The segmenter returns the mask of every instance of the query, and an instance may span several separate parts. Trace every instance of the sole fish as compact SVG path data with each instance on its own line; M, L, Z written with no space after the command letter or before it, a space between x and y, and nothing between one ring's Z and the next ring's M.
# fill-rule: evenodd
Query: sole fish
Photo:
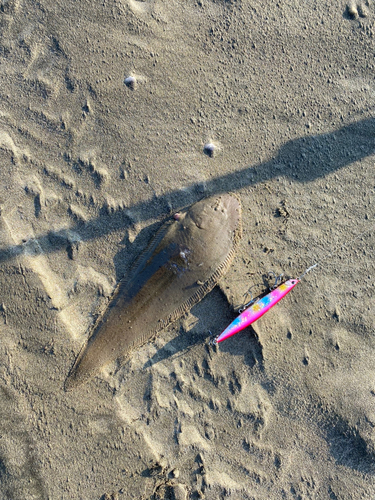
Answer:
M94 326L88 341L79 354L65 382L65 389L69 390L87 381L100 372L101 368L122 356L127 356L134 349L155 338L156 334L187 312L207 294L229 268L242 233L241 218L241 204L237 197L231 194L223 194L203 199L177 215L162 226L151 241L145 252L140 256L128 278L121 281L116 288L107 308Z

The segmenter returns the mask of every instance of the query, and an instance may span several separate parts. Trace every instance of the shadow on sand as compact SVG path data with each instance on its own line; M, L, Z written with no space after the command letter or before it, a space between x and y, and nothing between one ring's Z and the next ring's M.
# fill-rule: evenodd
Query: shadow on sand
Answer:
M281 147L277 155L271 160L264 163L252 165L246 168L211 180L207 182L207 192L211 195L229 191L234 192L248 186L255 185L274 178L283 177L301 183L307 183L317 178L321 178L345 166L375 153L375 119L371 118L345 126L334 132L291 140ZM0 248L0 264L21 255L26 252L30 254L49 253L65 248L69 251L69 245L73 245L68 237L66 231L57 232L51 231L21 245L11 246ZM136 211L141 221L149 219L148 214L152 214L152 218L160 218L165 215L167 203L172 202L173 206L182 207L193 203L200 198L198 185L193 185L187 190L176 190L152 200L147 200L127 208ZM86 241L104 236L117 229L128 227L130 222L125 210L120 210L112 214L102 213L96 218L86 222L80 222L70 228L69 234L77 234L80 241ZM191 199L191 192L196 193L196 199Z

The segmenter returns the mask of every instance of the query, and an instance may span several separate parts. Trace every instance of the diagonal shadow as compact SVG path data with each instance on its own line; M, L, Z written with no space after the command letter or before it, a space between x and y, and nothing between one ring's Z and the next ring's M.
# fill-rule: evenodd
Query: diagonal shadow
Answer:
M182 355L186 358L186 353L191 350L199 347L200 349L204 348L209 356L218 351L227 352L233 355L238 355L243 356L243 363L251 368L256 367L258 370L263 371L263 348L254 329L250 326L235 336L231 338L231 342L224 342L218 345L212 343L216 335L222 331L237 315L235 312L229 312L227 299L223 292L217 287L210 292L210 307L215 313L209 316L207 312L208 296L204 297L200 303L194 306L194 315L197 319L196 323L193 328L189 330L188 335L181 324L179 333L163 346L158 349L153 356L150 357L143 366L143 369L147 369L158 363L170 358L176 359ZM210 330L202 331L202 322L210 325Z
M206 337L202 338L202 334L195 333L187 335L182 332L167 343L163 347L159 348L155 354L143 364L143 369L149 368L170 358L176 359L181 356L185 356L188 351L199 346L205 348L207 352L212 351L213 353L218 351L230 353L232 355L242 356L244 364L252 368L257 367L259 371L264 371L263 360L263 348L256 334L254 329L250 326L226 344L218 346L209 344L215 336L208 333ZM213 330L220 333L228 324L228 322L222 324L220 328ZM237 315L233 314L233 320Z
M234 191L278 177L285 177L301 183L307 183L313 180L327 175L351 163L362 159L375 153L375 118L368 118L343 127L337 131L313 136L307 136L289 141L279 149L278 154L270 161L249 166L244 169L218 177L207 182L207 192L211 195L229 191ZM0 264L25 253L37 255L41 253L50 253L64 248L72 244L65 230L59 232L51 231L21 245L11 246L0 248ZM86 241L104 236L117 229L126 227L131 224L125 210L110 215L103 213L93 220L78 223L69 230L69 234L78 234L81 241ZM163 216L168 202L172 202L174 206L181 207L192 203L191 196L191 190L184 189L171 192L156 199L146 200L127 208L135 209L140 215L140 220L147 220L150 213L153 218ZM200 197L198 183L189 187L195 189L197 201Z

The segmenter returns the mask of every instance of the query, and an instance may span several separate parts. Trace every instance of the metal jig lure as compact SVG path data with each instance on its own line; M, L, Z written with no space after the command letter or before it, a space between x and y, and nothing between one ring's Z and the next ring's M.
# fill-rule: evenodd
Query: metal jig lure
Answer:
M268 294L254 303L246 309L214 340L214 344L217 344L242 330L254 322L262 316L294 288L300 281L300 279L290 279L273 290Z
M301 280L307 273L318 265L318 263L308 267L300 277L288 280L280 285L275 287L272 291L262 298L253 303L253 301L247 304L249 307L242 311L238 317L218 336L214 339L213 343L217 344L242 330L253 323L266 313L271 308L290 292ZM277 277L275 282L276 286L280 278L281 277Z
M308 268L297 278L288 280L280 285L278 285L281 276L277 277L273 289L265 296L255 302L252 300L243 306L240 310L240 314L226 329L211 342L217 344L242 330L253 323L267 312L271 308L290 292L301 280L307 273L322 263L323 261L337 253L340 249L337 247L331 251L327 253L317 262ZM341 249L346 248L356 240L374 228L375 224L373 224L364 231L356 235L344 244Z

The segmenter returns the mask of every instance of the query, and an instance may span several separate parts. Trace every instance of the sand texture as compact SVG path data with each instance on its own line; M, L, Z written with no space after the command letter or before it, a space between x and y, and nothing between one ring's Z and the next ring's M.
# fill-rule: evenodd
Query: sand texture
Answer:
M367 2L284 0L145 0L38 0L0 0L0 500L129 500L240 499L249 500L375 500L375 346L374 193L375 121L373 117L375 90L375 3ZM86 385L66 393L63 384L98 315L104 310L115 287L166 217L204 197L225 192L234 192L242 202L243 235L230 271L216 288L183 317L125 360L112 363ZM210 334L217 335L230 323L249 286L256 295L266 290L268 271L294 278L321 258L323 264L309 273L288 296L251 327L216 347L209 344Z

